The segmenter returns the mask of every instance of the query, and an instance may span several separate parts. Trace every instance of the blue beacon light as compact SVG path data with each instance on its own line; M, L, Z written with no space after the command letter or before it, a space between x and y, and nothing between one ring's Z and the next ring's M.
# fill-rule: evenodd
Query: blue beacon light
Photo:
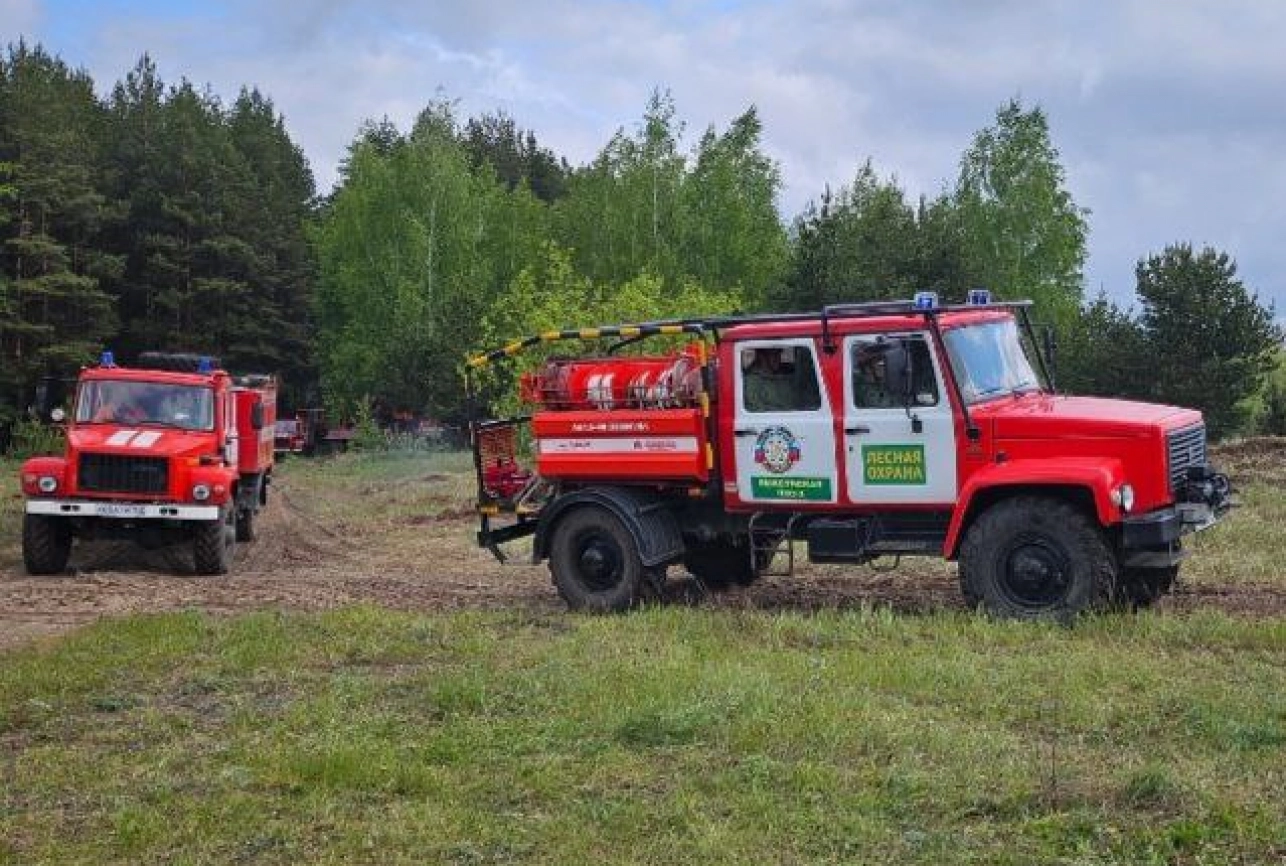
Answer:
M936 309L938 305L938 296L936 292L930 291L920 291L915 293L913 300L913 307L918 310L929 310Z
M968 304L976 306L985 306L991 304L991 294L989 290L981 288L975 288L968 291Z
M107 350L102 352L100 358L100 367L115 367L114 355L112 351Z

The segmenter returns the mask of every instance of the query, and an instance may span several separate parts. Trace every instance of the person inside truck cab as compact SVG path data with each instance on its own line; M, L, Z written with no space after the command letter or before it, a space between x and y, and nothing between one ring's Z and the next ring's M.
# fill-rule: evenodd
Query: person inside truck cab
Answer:
M796 347L762 347L742 350L741 360L743 371L743 398L746 411L755 412L805 411L818 409L820 405L820 394L814 368L807 350Z
M858 347L855 367L854 394L855 405L861 408L887 408L899 405L888 387L888 372L890 348L886 343Z
M125 386L109 383L100 383L98 387L99 406L90 420L97 423L137 423L147 418L147 411L134 399L133 390Z

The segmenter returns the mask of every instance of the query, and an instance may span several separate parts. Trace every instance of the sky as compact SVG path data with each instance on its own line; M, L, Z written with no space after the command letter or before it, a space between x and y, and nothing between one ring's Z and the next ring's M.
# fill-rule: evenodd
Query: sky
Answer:
M387 117L405 130L422 107L441 96L457 101L460 118L502 110L575 165L590 161L618 128L635 129L653 89L671 91L690 147L710 124L720 129L753 104L764 123L763 146L783 172L779 211L789 221L825 188L848 184L868 157L881 176L894 176L912 196L936 194L954 182L961 153L1011 97L1045 110L1075 203L1090 211L1086 296L1104 291L1120 304L1132 303L1136 261L1177 241L1212 246L1233 256L1245 285L1286 313L1286 3L1269 0L970 0L795 0L325 0L0 0L0 39L37 42L90 73L104 93L148 51L167 83L187 78L230 101L243 85L256 86L272 99L309 160L322 192L335 182L338 163L363 120Z

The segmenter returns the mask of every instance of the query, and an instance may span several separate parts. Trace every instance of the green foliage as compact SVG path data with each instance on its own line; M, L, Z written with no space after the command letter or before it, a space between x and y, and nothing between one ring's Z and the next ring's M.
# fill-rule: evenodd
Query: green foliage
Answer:
M680 285L691 282L714 290L740 289L748 304L758 306L783 277L788 257L788 242L777 213L775 201L781 182L778 166L761 151L762 125L754 106L732 121L727 131L719 135L713 127L708 128L699 142L690 171L684 176L679 200L682 211L680 249L681 270Z
M502 112L469 119L459 135L475 171L485 165L489 166L511 191L521 185L526 185L539 200L550 203L564 196L571 170L565 159L558 158L548 149L538 145L534 131L520 129L512 118Z
M474 175L456 135L449 105L436 105L422 114L410 136L382 143L359 139L349 153L343 182L313 234L320 265L316 310L319 333L319 358L326 403L341 414L367 395L380 398L393 405L448 416L459 409L459 364L466 349L477 342L479 321L500 281L521 269L530 258L526 248L543 234L530 192L523 185L509 191L489 172Z
M1196 253L1190 244L1176 244L1139 262L1136 270L1138 294L1142 305L1140 322L1147 335L1151 359L1168 359L1168 363L1154 363L1150 387L1153 397L1163 402L1201 407L1212 436L1223 436L1245 428L1245 400L1258 392L1275 365L1275 354L1281 347L1282 333L1274 323L1272 308L1266 307L1236 277L1236 265L1228 255L1208 247Z
M41 423L24 417L12 425L9 457L20 459L42 455L58 455L64 451L64 436L62 430L58 427Z
M185 81L168 91L146 56L113 91L108 111L115 195L124 213L110 234L113 248L128 264L111 286L119 298L123 328L116 345L124 359L146 349L199 351L219 355L233 371L282 372L285 382L284 402L296 402L310 377L307 316L313 265L304 234L314 184L301 152L290 140L270 101L256 91L243 91L230 109Z
M1267 435L1286 436L1286 364L1283 364L1279 354L1276 370L1265 388L1263 398L1263 409L1259 419L1259 432Z
M819 205L811 202L794 224L794 260L791 274L781 294L774 300L781 306L799 309L817 309L824 304L907 297L922 284L918 271L916 214L908 204L895 178L885 181L877 176L869 159L860 169L851 186L842 187L835 197L827 189Z
M92 357L101 340L115 327L111 298L102 290L102 280L119 271L120 259L101 250L101 234L112 209L101 188L106 171L101 150L103 113L87 73L73 70L41 49L19 43L0 58L0 393L0 423L24 408L41 375L67 374Z
M354 434L350 444L353 449L364 452L388 450L389 441L379 427L371 411L369 400L363 399L357 402L354 417Z
M995 125L979 131L962 159L959 178L952 198L964 260L972 283L990 288L1004 298L1029 297L1036 301L1041 316L1064 327L1074 320L1082 293L1081 273L1086 253L1087 211L1077 206L1065 186L1065 175L1049 133L1047 117L1039 107L1025 110L1019 100L1011 100L997 112Z
M642 272L656 275L675 293L691 282L721 290L738 289L751 301L760 302L783 275L789 248L774 204L781 180L776 164L761 152L762 126L753 107L737 117L723 134L707 128L689 161L680 151L683 129L668 91L653 93L636 134L619 130L591 164L573 173L566 196L554 205L553 237L572 254L576 270L598 285L623 284Z
M620 285L597 284L576 272L570 253L551 241L538 261L519 275L484 315L476 351L486 351L525 335L569 328L634 323L672 318L731 313L743 306L740 292L712 290L694 283L685 283L679 292L671 292L659 277L644 273ZM484 371L483 384L492 406L500 413L511 414L518 410L517 395L510 385L516 375L537 366L543 358L553 355L581 354L588 350L583 344L550 343L523 353L511 364ZM639 344L639 351L655 352L676 346L673 340L652 339Z
M1129 310L1121 310L1103 294L1082 309L1067 331L1060 335L1063 343L1058 356L1057 380L1060 388L1075 393L1114 397L1147 398L1156 365L1151 352L1149 336Z

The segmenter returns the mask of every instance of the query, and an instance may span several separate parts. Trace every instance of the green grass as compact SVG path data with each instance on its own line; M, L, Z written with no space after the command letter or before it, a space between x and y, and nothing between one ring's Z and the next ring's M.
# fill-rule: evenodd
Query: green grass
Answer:
M1249 585L1275 585L1279 587L1286 583L1286 568L1283 564L1282 542L1286 516L1286 496L1278 484L1251 481L1236 488L1236 498L1239 504L1218 526L1184 540L1192 554L1182 567L1183 581L1199 585L1213 587L1237 587Z
M529 863L1253 863L1277 862L1286 846L1286 622L1236 620L1221 615L1108 617L1066 628L993 622L970 616L899 617L878 610L806 616L667 608L614 617L466 614L418 616L357 607L324 615L156 616L103 623L54 642L0 656L1 862Z
M288 460L278 469L304 497L297 505L305 508L313 517L335 523L346 529L378 529L390 523L404 523L409 520L471 514L476 491L471 453L466 452L392 452L351 453L320 460Z
M23 506L19 476L21 461L0 456L0 568L6 564L21 562L21 533Z

